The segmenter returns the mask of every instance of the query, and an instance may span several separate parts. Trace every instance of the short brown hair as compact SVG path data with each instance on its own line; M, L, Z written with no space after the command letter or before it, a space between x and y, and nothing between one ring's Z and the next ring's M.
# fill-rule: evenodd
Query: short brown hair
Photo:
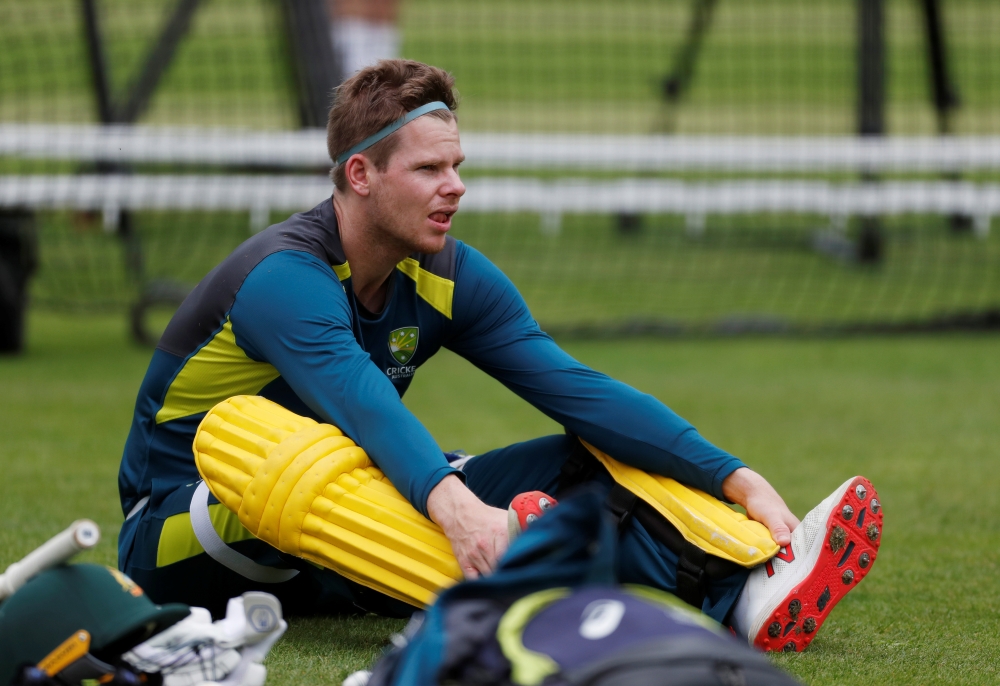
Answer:
M434 111L424 116L435 116L447 120L455 119L453 112L458 106L457 95L454 90L454 77L442 69L411 60L393 59L380 61L374 65L361 70L336 89L334 103L329 114L327 132L328 153L335 164L330 174L338 190L345 191L347 186L344 164L336 164L336 157L414 109L431 102L443 101L450 109ZM390 135L364 151L378 170L384 170L398 143L398 136Z

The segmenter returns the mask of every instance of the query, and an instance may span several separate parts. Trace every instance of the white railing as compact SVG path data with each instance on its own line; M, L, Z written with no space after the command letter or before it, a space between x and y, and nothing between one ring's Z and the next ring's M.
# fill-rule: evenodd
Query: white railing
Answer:
M797 213L835 216L922 213L972 215L981 234L989 230L990 217L1000 214L1000 185L941 181L901 181L839 184L817 181L763 181L687 182L661 179L583 180L542 180L527 178L494 177L468 180L460 212L529 212L549 216L576 213L686 214L696 226L699 217L714 214ZM105 175L100 174L0 176L0 206L103 211L110 221L121 210L214 210L245 211L265 222L270 210L296 211L310 208L332 194L332 183L324 176L296 175Z
M483 133L469 132L461 134L468 169L530 169L655 171L786 172L817 173L845 171L921 173L1000 170L1000 137L730 137ZM100 162L303 168L329 167L325 130L271 132L165 127L27 124L0 124L0 156L90 162Z

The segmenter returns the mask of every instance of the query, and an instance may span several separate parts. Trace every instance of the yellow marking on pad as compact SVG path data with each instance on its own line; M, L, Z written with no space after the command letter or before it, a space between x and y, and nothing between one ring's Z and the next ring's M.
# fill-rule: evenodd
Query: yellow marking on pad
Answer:
M580 441L604 466L616 481L647 503L677 528L687 541L708 553L749 568L761 564L775 555L779 549L765 526L730 508L716 498L702 491L688 487L670 478L651 474L618 461L586 442Z

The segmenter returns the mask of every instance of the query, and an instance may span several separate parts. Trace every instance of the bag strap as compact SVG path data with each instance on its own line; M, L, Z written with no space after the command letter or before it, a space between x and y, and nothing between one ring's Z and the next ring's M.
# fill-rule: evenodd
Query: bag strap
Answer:
M677 586L676 594L678 598L700 610L707 595L709 581L724 578L744 569L737 564L709 554L685 539L678 529L647 503L624 487L616 482L609 492L605 504L617 523L620 532L633 516L653 538L663 544L678 557L676 576ZM597 459L577 440L576 445L562 467L558 491L561 497L566 490L592 480L602 471L606 471Z

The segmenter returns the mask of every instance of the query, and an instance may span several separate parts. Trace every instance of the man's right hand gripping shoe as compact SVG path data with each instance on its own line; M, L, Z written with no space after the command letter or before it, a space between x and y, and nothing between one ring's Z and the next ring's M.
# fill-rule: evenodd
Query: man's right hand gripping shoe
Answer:
M761 650L793 652L805 649L833 608L869 571L877 556L882 534L883 511L877 494L868 479L858 476L844 483L810 512L792 533L790 545L780 550L775 557L752 571L732 614L732 624L735 631Z

